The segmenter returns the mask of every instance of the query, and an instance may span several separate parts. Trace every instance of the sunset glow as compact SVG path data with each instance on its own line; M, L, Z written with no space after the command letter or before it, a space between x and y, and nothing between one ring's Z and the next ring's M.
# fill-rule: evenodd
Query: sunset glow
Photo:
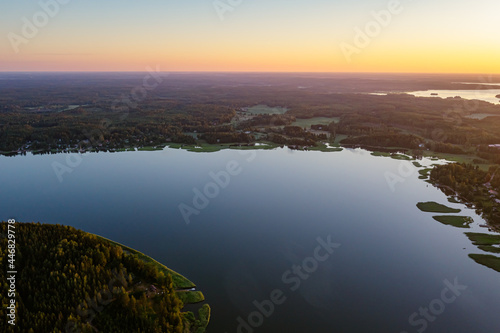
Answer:
M465 4L447 0L433 1L395 1L364 0L352 4L339 1L242 1L237 5L231 5L226 1L190 1L185 3L160 1L93 1L43 0L29 3L10 2L2 4L0 27L3 37L0 41L0 71L142 71L148 66L158 66L165 71L262 71L325 72L413 72L500 73L500 45L497 38L500 27L498 16L500 5L497 0L482 0ZM346 44L350 52L346 55Z

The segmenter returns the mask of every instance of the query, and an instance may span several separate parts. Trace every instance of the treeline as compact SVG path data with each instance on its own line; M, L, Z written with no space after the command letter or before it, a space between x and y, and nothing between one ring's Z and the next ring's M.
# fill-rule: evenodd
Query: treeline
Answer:
M477 155L481 158L491 162L495 164L500 164L500 149L496 147L490 147L486 145L482 145L478 147L478 151Z
M296 121L296 117L291 115L285 114L275 114L271 115L265 114L260 114L262 115L257 115L253 117L253 118L239 124L238 129L249 129L253 127L262 126L282 126L289 125Z
M0 151L7 152L20 149L33 150L53 150L67 148L117 148L160 145L168 142L189 143L193 141L185 136L186 132L232 131L231 127L227 124L235 115L234 109L223 106L190 104L181 104L168 101L148 101L134 109L128 110L88 107L62 112L4 112L0 114ZM230 127L220 127L225 124Z
M217 132L215 133L204 133L200 138L206 141L211 144L224 143L249 143L254 141L256 139L251 135L246 133L232 132L221 133Z
M497 166L490 167L488 171L483 171L477 166L459 163L451 163L451 164L435 166L430 173L430 181L436 185L443 186L444 191L451 189L463 200L474 205L479 214L483 214L486 219L496 224L500 224L500 205L496 200L500 199L499 193L500 191L500 168Z
M16 327L9 325L5 319L0 322L1 332L117 332L195 332L204 332L199 321L193 320L192 314L182 312L183 304L176 293L177 286L173 282L172 275L161 272L153 263L146 263L136 255L124 252L122 248L98 237L67 226L15 223L16 246L15 267L17 271L16 285L17 319ZM7 223L0 223L0 266L3 272L8 271L7 240ZM155 285L162 293L153 296L147 294L142 285ZM0 294L5 297L9 288L6 280L3 276L0 282ZM6 308L8 299L2 296L2 309Z
M414 135L394 133L392 134L378 134L353 137L346 138L341 141L342 144L357 145L377 146L382 147L393 147L413 149L417 149L420 145L424 143L423 139Z
M324 141L328 139L327 135L323 134L314 134L304 130L302 127L296 126L284 126L283 129L273 129L272 132L269 132L267 137L268 141L279 144L283 145L296 146L315 146L317 142L322 140Z

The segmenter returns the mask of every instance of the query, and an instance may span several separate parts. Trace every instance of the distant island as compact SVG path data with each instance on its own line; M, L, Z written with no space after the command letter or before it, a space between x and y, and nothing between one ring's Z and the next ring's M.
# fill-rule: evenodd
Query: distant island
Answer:
M25 332L184 332L204 333L211 315L209 304L200 305L197 319L192 312L183 312L184 304L204 302L203 293L194 290L195 285L189 280L140 252L98 236L81 231L69 226L28 223L15 223L17 281L16 290L17 312L23 316L17 324ZM7 223L3 222L0 225L0 253L5 264L8 252ZM1 295L8 295L8 286L5 282L1 287ZM7 320L1 320L0 331L7 332Z
M497 96L495 97L500 99L500 94L496 95Z

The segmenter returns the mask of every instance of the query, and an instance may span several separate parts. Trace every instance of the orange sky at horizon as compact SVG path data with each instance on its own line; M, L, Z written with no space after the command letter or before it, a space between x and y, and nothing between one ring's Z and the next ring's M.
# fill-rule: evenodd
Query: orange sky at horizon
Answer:
M367 0L354 4L314 0L316 7L286 3L281 1L265 6L265 2L244 3L224 13L225 17L221 20L216 9L209 5L168 4L154 0L145 5L111 1L105 4L117 12L113 17L97 11L98 2L92 0L87 3L69 3L37 29L37 33L29 38L23 35L23 27L40 9L39 4L9 4L10 15L0 14L0 29L6 37L0 40L0 71L144 71L147 66L158 67L163 71L264 72L344 72L409 73L477 73L500 74L500 45L497 41L500 30L500 21L496 17L500 4L492 0L477 0L490 8L453 3L448 0L437 1L432 5L401 0L397 6L387 1ZM392 15L391 8L399 8ZM445 12L454 15L441 16Z

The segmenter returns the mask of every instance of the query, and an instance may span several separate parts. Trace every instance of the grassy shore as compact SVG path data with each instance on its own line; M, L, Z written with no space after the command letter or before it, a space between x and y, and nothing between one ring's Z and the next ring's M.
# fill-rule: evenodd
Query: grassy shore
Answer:
M433 216L433 220L434 219L439 222L446 225L450 225L459 228L470 228L470 226L469 226L473 221L474 220L470 217L466 216L458 216L447 215L443 216Z
M466 233L467 237L480 249L487 252L496 253L500 253L500 235L495 235L479 233Z
M240 150L269 150L274 149L280 147L280 145L274 143L268 142L262 142L257 145L251 145L243 144L239 145L235 144L212 144L204 143L195 145L179 144L169 144L168 147L174 149L181 149L186 150L192 152L215 152L227 149Z
M454 209L438 203L434 202L420 202L416 205L420 210L424 212L441 213L460 213L462 209Z
M476 254L469 254L469 257L473 259L476 262L480 264L490 268L498 272L500 272L500 257L492 256L494 255Z
M201 291L178 291L177 294L184 304L194 304L202 302L206 299Z
M317 145L313 147L308 147L307 150L310 151L332 152L338 152L343 151L343 148L332 146L327 146L326 144L322 143L317 143Z

